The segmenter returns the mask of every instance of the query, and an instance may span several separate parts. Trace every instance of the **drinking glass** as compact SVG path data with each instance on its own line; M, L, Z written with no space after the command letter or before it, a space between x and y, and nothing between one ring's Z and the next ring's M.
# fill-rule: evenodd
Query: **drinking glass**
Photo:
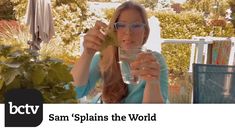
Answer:
M124 83L128 84L132 84L137 85L140 81L140 77L132 75L131 72L130 64L134 61L136 60L138 54L142 52L145 52L145 48L143 47L135 47L133 48L126 49L122 48L119 48L119 62L122 78L124 82Z

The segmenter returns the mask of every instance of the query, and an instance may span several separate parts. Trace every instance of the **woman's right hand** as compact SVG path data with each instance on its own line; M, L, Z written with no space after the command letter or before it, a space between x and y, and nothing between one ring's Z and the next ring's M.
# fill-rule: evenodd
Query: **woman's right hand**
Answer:
M107 28L107 25L104 23L100 21L96 21L95 26L88 31L84 37L84 43L83 41L84 51L85 53L92 56L98 51L100 50L102 42L103 42L105 38L105 34L103 34L100 30Z

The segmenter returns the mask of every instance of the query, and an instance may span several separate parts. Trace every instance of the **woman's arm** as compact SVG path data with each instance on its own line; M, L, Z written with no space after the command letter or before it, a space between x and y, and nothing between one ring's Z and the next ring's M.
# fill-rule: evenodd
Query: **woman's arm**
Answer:
M96 83L100 78L99 64L100 59L100 55L98 53L94 55L92 59L89 67L89 71L88 72L90 73L85 73L89 75L87 75L87 79L84 80L85 84L81 84L75 85L76 87L75 89L77 94L77 98L80 98L87 95L92 88L95 88ZM84 72L85 71L81 71L82 73L81 73L81 78L85 76L83 75L82 74Z
M74 85L77 86L82 86L86 84L87 84L88 79L89 75L89 69L90 65L93 55L87 54L87 52L83 52L83 53L79 59L80 60L76 62L71 71L72 77L73 75Z
M77 86L81 86L86 85L89 77L89 69L91 62L92 59L95 53L100 50L102 42L104 41L105 35L101 33L100 29L101 29L108 26L107 25L99 21L97 21L94 27L89 30L84 37L84 44L83 42L84 47L84 51L80 58L79 59L75 64L72 70L71 71L72 77L73 75L74 85Z
M159 81L155 81L157 82L152 82L150 83L146 82L144 93L143 99L143 103L163 103L163 100L160 88L160 84Z

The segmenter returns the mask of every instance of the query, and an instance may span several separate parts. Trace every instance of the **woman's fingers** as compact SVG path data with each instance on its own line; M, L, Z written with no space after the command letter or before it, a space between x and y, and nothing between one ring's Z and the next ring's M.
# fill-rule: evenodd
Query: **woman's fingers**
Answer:
M87 42L86 44L86 48L92 49L96 51L99 51L100 50L100 46L96 45L95 43Z
M152 81L156 81L157 83L156 78L157 77L149 76L143 76L139 78L143 79L141 80Z
M100 21L96 21L95 26L88 31L84 37L84 44L83 42L84 48L87 50L85 51L91 50L93 54L95 51L99 51L101 47L102 42L105 40L105 35L100 31L103 29L107 28L107 25L104 23Z
M91 31L87 34L93 36L94 36L100 39L100 40L104 40L105 39L105 35L102 33L100 32L102 31L97 30L95 28L91 29Z
M134 75L145 76L151 75L149 76L157 76L155 77L159 76L160 72L157 71L159 70L153 69L149 69L145 68L147 69L136 70L132 70L132 74Z
M155 56L151 53L140 53L142 54L138 54L137 57L136 61L135 61L132 63L131 64L132 74L138 76L144 80L154 80L159 79L160 75L160 65L158 61Z
M102 42L103 41L98 39L94 36L88 36L84 37L84 42L87 43L93 43L97 45L97 46L101 46Z
M144 63L141 65L142 69L157 69L157 71L160 67L159 63L156 61L152 62Z
M94 28L98 30L103 29L108 27L107 24L104 23L100 21L96 21Z
M156 58L149 57L151 58L146 57L143 59L137 59L133 62L131 64L131 68L134 69L149 68L155 69L159 67L160 67L158 60L156 60Z
M142 52L144 53L140 53L137 55L137 59L135 59L143 62L156 61L157 60L155 56L150 52Z
M105 36L99 31L97 31L93 29L90 29L92 30L88 32L84 37L84 47L90 48L93 49L100 50L101 45L105 38Z
M159 72L159 68L153 68L145 67L141 67L143 68L139 71L141 72L140 75L146 75L150 74L151 75L158 75Z
M105 35L103 34L99 31L94 28L93 28L89 30L85 36L93 36L93 37L98 39L103 40L105 39ZM85 38L84 37L84 39L85 39Z

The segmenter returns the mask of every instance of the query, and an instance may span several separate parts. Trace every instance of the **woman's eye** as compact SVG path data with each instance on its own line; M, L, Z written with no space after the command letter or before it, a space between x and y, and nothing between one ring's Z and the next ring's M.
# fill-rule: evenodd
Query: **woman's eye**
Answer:
M125 25L123 24L118 24L118 28L125 28Z
M140 28L141 26L141 24L133 24L132 27L135 28Z

